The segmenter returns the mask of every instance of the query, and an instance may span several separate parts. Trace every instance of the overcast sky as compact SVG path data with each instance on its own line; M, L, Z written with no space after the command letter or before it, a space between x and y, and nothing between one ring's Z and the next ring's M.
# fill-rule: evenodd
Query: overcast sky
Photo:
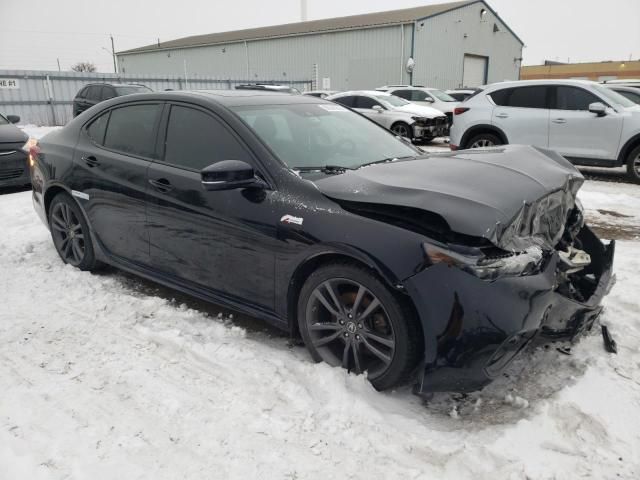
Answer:
M112 71L109 34L113 34L117 51L184 36L295 22L300 20L300 0L178 0L137 1L133 0L0 0L0 69L57 69L58 57L63 71L80 60L94 62L100 71ZM540 64L546 59L564 61L588 61L640 59L640 0L489 0L488 2L525 43L524 64ZM308 19L316 19L403 8L444 2L435 0L308 0Z

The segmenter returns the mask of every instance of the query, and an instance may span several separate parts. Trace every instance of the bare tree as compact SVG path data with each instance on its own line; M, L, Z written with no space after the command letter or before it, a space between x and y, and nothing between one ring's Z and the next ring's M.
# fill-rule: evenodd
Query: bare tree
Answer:
M94 64L90 62L79 62L77 63L71 67L72 70L78 72L95 72L96 68Z

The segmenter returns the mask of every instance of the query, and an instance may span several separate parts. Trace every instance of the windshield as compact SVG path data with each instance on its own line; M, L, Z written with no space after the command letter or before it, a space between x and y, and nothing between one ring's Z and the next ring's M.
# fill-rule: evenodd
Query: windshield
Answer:
M606 87L598 85L593 85L593 88L603 97L609 102L626 108L636 106L636 104L630 100L616 92Z
M147 87L143 86L123 86L121 87L115 87L118 96L122 96L131 94L142 93L147 93L153 91Z
M232 108L240 117L272 150L288 167L295 169L332 166L351 169L358 168L365 164L396 158L414 157L421 153L371 121L339 105L327 103L315 104L298 104L255 106L238 106Z
M375 95L374 97L380 101L388 104L394 107L398 107L405 106L411 103L399 97L391 95Z
M439 100L445 102L456 102L457 100L448 94L440 90L439 90L433 89L435 90L428 90L428 92Z

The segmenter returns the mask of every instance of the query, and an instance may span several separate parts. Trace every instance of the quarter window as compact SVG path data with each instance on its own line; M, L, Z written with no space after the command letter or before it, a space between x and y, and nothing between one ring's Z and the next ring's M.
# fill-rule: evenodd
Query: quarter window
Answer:
M165 155L165 161L170 164L190 169L199 170L219 161L226 160L237 160L250 161L248 154L242 145L222 123L210 115L202 111L191 108L179 106L172 106L167 128Z
M95 142L100 145L104 145L104 139L109 117L110 112L106 112L108 113L103 114L96 119L91 123L87 129L87 132L90 138Z
M128 154L152 158L155 158L156 125L161 106L147 104L145 105L133 105L119 108L112 110L103 146Z
M580 88L564 86L558 86L556 96L556 109L563 110L588 111L590 104L598 102L602 103L602 100L586 90Z

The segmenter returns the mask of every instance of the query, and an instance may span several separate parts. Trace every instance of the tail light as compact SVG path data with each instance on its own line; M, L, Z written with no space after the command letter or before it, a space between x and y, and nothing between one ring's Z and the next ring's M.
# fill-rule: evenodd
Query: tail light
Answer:
M28 159L30 167L34 167L36 160L41 152L37 139L33 138L30 138L23 147L23 149L28 155Z
M450 150L452 151L456 151L460 148L459 147L458 145L450 144L449 143Z
M464 107L456 107L454 110L454 115L460 115L470 110L470 108Z

